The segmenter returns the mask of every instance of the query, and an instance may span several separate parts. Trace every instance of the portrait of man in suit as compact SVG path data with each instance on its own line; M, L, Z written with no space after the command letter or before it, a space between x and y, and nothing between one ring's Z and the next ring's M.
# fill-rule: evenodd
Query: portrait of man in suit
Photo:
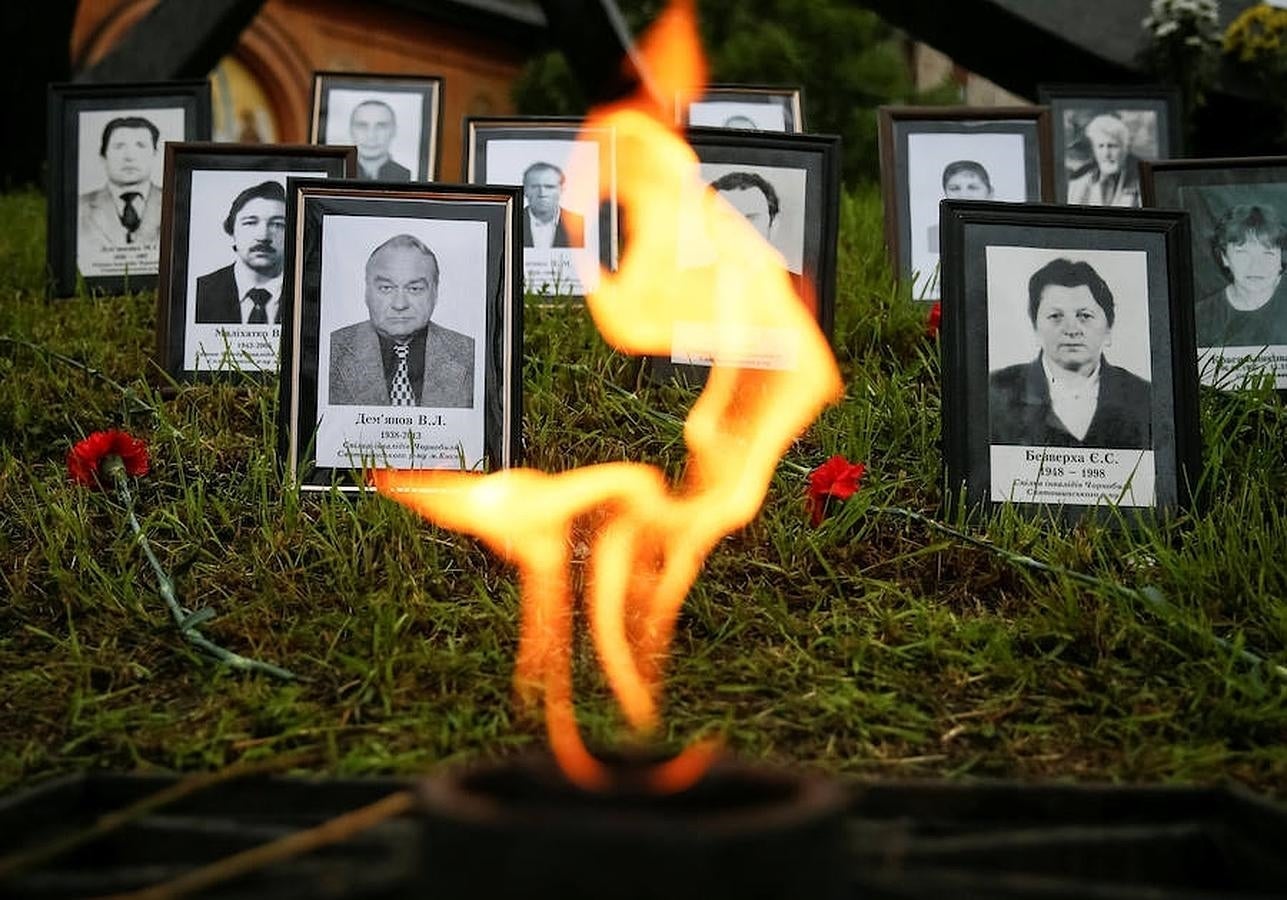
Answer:
M369 319L337 329L330 334L329 404L336 405L404 406L468 408L473 406L475 339L430 321L437 305L440 269L436 254L414 235L398 234L374 248L365 265L365 298Z
M235 197L223 222L223 230L231 238L234 261L228 265L199 277L196 283L196 321L202 323L261 324L280 323L285 231L285 192L280 182L268 180L243 190Z
M584 217L561 207L561 197L565 181L564 171L550 162L538 161L527 167L522 178L525 206L523 218L523 247L540 249L585 247Z
M391 158L390 147L397 130L396 118L393 108L382 100L368 99L355 106L350 117L350 137L358 152L359 178L364 180L405 182L411 180L411 171Z
M152 181L159 153L160 131L152 121L140 116L127 116L110 119L103 129L99 151L105 174L105 185L80 195L78 207L78 259L82 261L82 270L87 268L86 263L107 252L132 246L158 245L163 189Z

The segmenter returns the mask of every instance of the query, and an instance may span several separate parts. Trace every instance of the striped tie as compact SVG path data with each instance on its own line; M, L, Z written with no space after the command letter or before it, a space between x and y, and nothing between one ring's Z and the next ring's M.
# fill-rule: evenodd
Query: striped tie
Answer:
M414 406L414 398L409 380L408 365L409 344L396 344L394 348L398 358L397 365L393 377L390 392L390 399L393 406Z

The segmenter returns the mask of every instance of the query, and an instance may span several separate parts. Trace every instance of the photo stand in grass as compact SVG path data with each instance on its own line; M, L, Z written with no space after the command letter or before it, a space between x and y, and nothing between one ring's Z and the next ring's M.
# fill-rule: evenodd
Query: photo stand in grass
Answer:
M690 102L686 106L676 101L676 122L684 126L709 127L777 133L801 133L805 131L802 96L804 91L800 87L723 84L713 84L706 87L701 97Z
M910 283L912 300L930 302L940 299L941 243L938 206L943 199L1031 202L1053 199L1048 110L1043 107L929 107L883 106L878 109L878 137L886 248L897 279Z
M616 193L616 150L612 128L585 128L581 119L557 117L469 117L464 121L463 179L466 183L520 186L524 197L521 228L525 290L548 303L583 298L597 288L599 271L616 271L619 248Z
M167 144L157 297L157 372L164 386L173 382L262 380L278 375L282 324L289 316L281 287L292 247L286 240L286 178L292 177L352 178L357 163L354 147L302 145L256 145L182 142Z
M1184 212L945 200L941 207L945 261L941 341L943 384L943 437L948 515L955 515L962 499L970 512L1012 504L1027 513L1053 516L1067 523L1087 517L1116 524L1170 517L1191 505L1201 471L1188 217Z
M1178 88L1159 85L1102 85L1042 84L1038 86L1039 102L1050 109L1056 202L1076 205L1141 207L1140 162L1170 159L1182 155L1183 130L1181 97Z
M315 72L313 79L311 98L310 141L315 144L356 146L358 155L357 179L395 183L434 181L438 176L442 127L443 79L437 76L332 72Z
M1141 180L1145 206L1185 209L1191 217L1195 328L1200 383L1229 391L1260 384L1267 378L1279 392L1287 392L1287 280L1283 276L1287 263L1287 157L1275 157L1141 162Z
M688 128L686 138L698 157L698 178L743 216L765 238L764 253L774 255L829 341L834 325L840 172L840 137L829 135L764 133L705 128ZM715 361L710 341L712 322L678 321L674 325L670 356L645 357L643 369L647 378L655 382L678 380L695 385L702 384ZM779 369L791 365L786 349L776 345L769 334L749 347L747 361L725 360L724 365ZM696 246L681 246L676 237L680 266L697 268L709 264ZM676 235L683 233L676 222Z
M287 243L294 248L283 287L289 319L283 330L278 420L279 454L287 478L305 491L360 491L373 468L491 470L513 466L519 458L521 433L522 309L520 223L521 189L502 186L428 185L394 186L357 180L291 179L287 183Z
M211 97L208 80L122 84L51 84L48 90L48 126L47 263L54 297L75 295L79 278L90 292L112 294L156 288L160 253L165 147L169 142L210 140L211 132Z

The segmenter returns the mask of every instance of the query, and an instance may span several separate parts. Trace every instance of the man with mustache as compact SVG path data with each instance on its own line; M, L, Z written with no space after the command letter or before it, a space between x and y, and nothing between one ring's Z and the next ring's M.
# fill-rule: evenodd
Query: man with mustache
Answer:
M102 274L94 271L93 264L111 251L130 246L157 246L159 241L162 188L151 180L159 153L159 128L148 119L137 116L111 118L104 128L99 148L107 181L104 186L80 195L78 213L78 257L83 274ZM156 259L153 255L151 272L155 273Z
M260 324L280 323L285 223L285 192L280 182L269 180L243 190L233 201L222 227L231 238L236 259L229 265L199 277L196 286L196 322L201 323Z

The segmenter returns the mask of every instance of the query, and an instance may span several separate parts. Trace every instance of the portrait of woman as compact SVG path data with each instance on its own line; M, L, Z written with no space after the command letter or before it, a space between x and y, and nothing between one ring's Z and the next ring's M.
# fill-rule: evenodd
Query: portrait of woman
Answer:
M1287 345L1287 286L1283 285L1284 248L1287 244L1287 230L1274 207L1260 204L1242 204L1231 207L1217 219L1210 240L1211 255L1228 284L1200 299L1195 308L1197 343L1202 347Z
M1107 283L1089 262L1055 258L1038 268L1029 278L1027 314L1040 349L1035 359L992 371L989 377L989 406L991 443L1011 445L1143 449L1151 447L1150 382L1108 361L1103 352L1111 344L1116 313L1114 296Z

